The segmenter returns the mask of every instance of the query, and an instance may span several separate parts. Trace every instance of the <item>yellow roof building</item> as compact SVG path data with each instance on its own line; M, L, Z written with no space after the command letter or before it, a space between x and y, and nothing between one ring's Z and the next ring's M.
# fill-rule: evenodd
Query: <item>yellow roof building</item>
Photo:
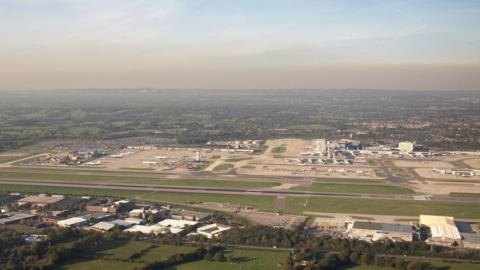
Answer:
M420 225L422 225L430 228L432 238L450 239L457 240L461 239L461 236L456 225L453 217L447 216L420 215Z

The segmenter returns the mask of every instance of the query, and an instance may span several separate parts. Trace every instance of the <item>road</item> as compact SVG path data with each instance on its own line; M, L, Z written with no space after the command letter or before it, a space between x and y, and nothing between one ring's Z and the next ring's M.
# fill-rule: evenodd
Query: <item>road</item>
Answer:
M156 191L175 192L196 193L219 194L250 195L290 196L313 197L327 197L344 198L367 199L377 199L400 200L412 201L416 200L414 196L408 195L385 195L373 194L343 193L316 192L304 191L283 190L271 189L259 189L221 188L203 187L181 186L156 185L103 182L90 183L71 181L67 182L63 181L45 180L17 179L0 178L0 184L39 186L65 187L78 188L112 189L133 190ZM456 202L463 202L478 203L480 200L475 198L463 198L440 197L433 199L437 201Z

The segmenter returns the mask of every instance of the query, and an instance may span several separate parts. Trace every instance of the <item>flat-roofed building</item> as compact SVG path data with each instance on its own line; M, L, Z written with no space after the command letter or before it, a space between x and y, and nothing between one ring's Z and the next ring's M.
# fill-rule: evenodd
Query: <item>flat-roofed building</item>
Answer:
M213 238L219 237L224 232L231 229L232 228L226 225L214 223L214 224L207 225L197 229L197 233L201 235L203 235L210 239Z
M173 211L170 218L180 220L201 221L204 221L210 218L211 214L210 213L195 211L184 210L182 209L183 210Z
M87 205L86 207L86 211L92 212L96 212L107 213L116 214L118 211L118 207L115 205Z
M406 153L408 153L413 152L415 144L413 143L415 142L406 141L404 142L400 142L398 146L398 148L401 152Z
M114 224L107 222L105 222L101 221L91 226L90 228L95 231L103 232L107 232L112 230L115 226Z
M166 227L178 228L183 229L187 226L194 226L198 224L196 221L184 220L166 219L158 223L160 225Z
M429 237L426 241L433 244L442 245L453 245L462 239L459 231L456 225L453 217L447 216L421 215L420 216L419 222L421 226L426 227L429 231Z
M61 195L52 195L50 196L45 194L41 194L39 195L34 195L28 196L17 201L17 204L20 205L31 204L33 208L34 207L44 207L46 206L55 204L65 199L65 197Z
M130 228L136 224L129 222L125 220L117 219L114 220L108 222L110 223L117 226L122 229Z
M134 224L139 225L144 224L146 223L144 219L137 218L131 217L130 218L126 218L125 221L131 224Z
M389 239L395 241L405 241L409 242L413 240L413 229L411 225L394 224L382 223L377 223L362 221L353 221L347 228L347 233L350 238L360 239L367 241L376 241L385 239Z
M6 194L4 195L0 195L0 206L9 204L15 202L23 197L19 194Z
M85 218L79 217L75 217L71 218L63 220L57 222L57 225L60 227L79 227L84 225L88 222L87 221Z
M23 220L28 220L36 218L36 216L32 214L16 212L10 212L2 218L0 218L0 225L5 225L10 224L17 223Z
M168 230L168 228L158 225L136 225L132 227L125 230L125 232L137 233L150 234L158 234L164 232Z

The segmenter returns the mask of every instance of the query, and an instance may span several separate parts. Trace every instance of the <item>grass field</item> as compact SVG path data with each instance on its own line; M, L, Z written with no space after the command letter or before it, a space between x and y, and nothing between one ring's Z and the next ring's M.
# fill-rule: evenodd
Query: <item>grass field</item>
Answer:
M87 270L91 269L114 270L132 270L151 262L164 260L173 255L181 253L186 253L194 251L196 247L184 246L162 245L155 245L145 241L137 241L126 239L119 239L121 240L109 241L92 248L92 250L76 258L71 262L56 268L58 270ZM287 252L281 251L250 250L242 249L236 249L231 251L227 251L226 255L232 257L232 262L220 262L198 261L184 264L168 269L182 269L186 270L193 269L253 269L277 269L277 264L283 262L287 256ZM139 257L133 257L134 254L139 254Z
M7 192L20 192L43 193L56 194L75 195L82 196L80 195L101 196L117 197L128 198L132 198L146 194L152 191L131 190L113 189L80 188L64 187L38 186L26 185L0 184L0 191Z
M12 161L23 158L25 156L0 156L0 163L4 163Z
M137 252L140 252L150 247L152 244L142 241L132 241L126 240L124 241L110 241L106 243L100 245L95 248L96 255L100 256L105 259L118 260L128 260L130 256Z
M476 204L458 203L451 203L427 201L408 201L388 200L366 199L350 199L319 197L304 198L298 197L287 197L286 201L288 210L297 214L305 211L339 213L372 214L385 215L416 216L420 214L446 215L461 218L480 218L480 205Z
M142 198L144 200L148 200L178 204L182 203L195 202L209 202L228 203L235 204L250 205L254 207L262 210L271 211L275 211L275 197L273 196L238 195L224 194L207 194L195 193L197 194L190 193L160 192L156 192L147 195Z
M376 184L380 183L384 183L387 182L383 179L365 178L340 178L318 177L314 179L316 180L315 181L323 183L349 183L353 184L366 183L376 183Z
M143 265L141 263L127 262L123 262L108 260L98 259L93 260L79 261L74 263L57 267L55 270L90 270L94 269L103 270L133 270L137 269Z
M460 263L444 262L440 260L433 259L429 259L427 260L423 260L421 261L429 262L433 265L437 267L445 267L445 270L467 270L480 269L480 264L464 263ZM396 268L390 267L370 266L366 266L360 265L362 266L357 266L349 268L347 269L350 270L393 270Z
M480 198L480 193L465 193L455 192L451 192L449 195L452 197L465 197L476 198Z
M403 179L408 179L409 177L409 175L407 171L403 168L396 166L394 162L391 160L387 160L383 163L385 163L385 165L389 167L392 171L394 175Z
M114 269L112 270L123 269L130 270L145 264L166 259L172 255L194 251L195 247L185 246L163 245L156 245L143 241L138 241L123 239L122 240L110 241L103 243L98 246L94 247L91 251L86 254L82 254L82 257L77 259L72 262L57 268L58 269L73 270L82 269L107 269L105 270ZM135 254L140 254L140 257L136 258L130 257Z
M205 187L239 188L267 188L279 185L278 183L270 182L239 181L229 180L214 180L192 179L157 179L145 177L112 176L106 175L96 175L93 173L88 173L92 175L88 175L59 173L48 173L20 172L0 171L0 178L15 179L42 180L68 181L83 182L103 182L126 183L151 184L156 185L184 186Z
M223 171L228 170L233 168L233 164L224 163L226 164L221 164L217 166L214 169L213 167L213 171Z
M240 157L236 158L231 158L224 160L227 162L231 162L233 163L241 161L250 160L253 158L251 157Z
M286 147L282 146L277 146L279 147L274 147L271 151L271 153L278 154L283 153L287 150Z
M166 268L169 270L218 270L228 269L235 270L239 269L258 270L278 270L277 264L284 262L288 254L287 252L258 250L234 250L227 253L226 256L231 256L233 260L232 262L212 262L204 260L182 264L174 267Z
M171 256L176 254L183 253L194 252L195 248L188 246L178 246L164 245L160 245L162 246L157 246L149 250L142 256L138 259L138 261L145 262L152 262L162 260L164 260Z
M10 185L0 184L0 191L7 192L22 192L45 193L55 194L76 195L105 196L127 198L136 198L141 197L142 200L176 204L184 204L192 202L212 202L238 204L249 205L267 211L275 211L275 196L269 196L240 195L218 194L187 193L177 192L165 192L157 191L152 193L152 191L138 191L132 190L110 189L81 188L59 187L40 186L18 185Z
M307 187L295 188L299 190L304 190L318 192L328 192L351 193L379 194L412 194L415 192L409 189L392 186L380 185L361 185L342 183L343 184L325 183L313 183L311 187Z

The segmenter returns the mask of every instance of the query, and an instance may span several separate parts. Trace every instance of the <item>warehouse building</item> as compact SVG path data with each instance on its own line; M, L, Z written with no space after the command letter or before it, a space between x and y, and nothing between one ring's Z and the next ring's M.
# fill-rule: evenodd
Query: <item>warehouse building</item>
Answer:
M443 216L421 215L419 220L420 226L427 230L428 235L427 238L427 242L433 244L446 246L457 245L462 238L458 229L456 225L453 217Z
M206 237L210 239L213 238L215 238L219 236L224 232L231 229L232 228L226 225L218 224L214 223L214 224L207 225L197 229L197 233Z
M87 220L85 218L79 217L75 217L67 219L60 221L58 221L57 224L59 227L70 228L76 227L80 227L86 224L87 224Z
M36 216L31 214L18 212L12 212L5 215L0 216L0 225L5 225L10 224L17 223L24 220L29 220L34 219L37 217Z
M53 205L65 199L65 197L61 195L52 195L50 196L45 194L42 194L38 195L32 195L21 199L17 201L17 204L21 206L22 205L29 204L33 207L44 207L49 205Z
M197 222L205 221L211 218L211 214L209 213L196 211L192 211L180 209L181 210L173 211L171 214L171 218L174 219L180 220L199 221Z
M401 152L405 153L409 153L414 151L415 145L415 143L414 142L406 141L405 142L401 142L398 144L398 148Z
M0 194L0 206L6 205L17 201L18 200L22 198L21 194L13 193L11 194Z
M413 229L411 225L393 224L381 223L377 223L362 221L354 221L347 224L347 233L350 238L358 239L368 241L376 241L385 239L389 239L395 241L405 241L409 242L413 240Z

